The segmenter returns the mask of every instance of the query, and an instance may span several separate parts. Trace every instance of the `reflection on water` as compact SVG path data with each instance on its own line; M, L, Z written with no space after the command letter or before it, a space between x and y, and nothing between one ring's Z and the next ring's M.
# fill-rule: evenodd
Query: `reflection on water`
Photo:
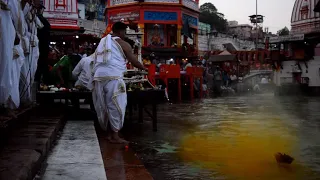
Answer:
M319 138L320 112L320 99L308 98L288 98L278 99L270 95L261 95L253 97L237 97L205 100L200 103L190 105L182 104L164 108L162 114L160 111L160 130L156 134L148 132L132 139L140 144L135 148L142 157L156 179L214 179L218 178L227 179L314 179L320 179L320 142ZM290 165L278 165L273 155L278 152L286 153L294 157L295 161ZM154 171L154 165L159 169ZM162 177L158 174L167 174ZM151 148L153 153L149 153Z

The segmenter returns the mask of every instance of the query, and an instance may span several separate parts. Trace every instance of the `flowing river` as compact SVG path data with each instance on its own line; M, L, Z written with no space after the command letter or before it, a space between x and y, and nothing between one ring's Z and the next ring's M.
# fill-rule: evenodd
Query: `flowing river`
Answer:
M159 127L158 132L152 132L150 122L145 122L143 126L130 126L126 137L135 144L130 146L135 150L155 180L185 180L207 179L271 180L295 180L320 179L320 99L312 97L275 97L272 93L254 96L232 97L213 99L207 99L191 104L184 104L164 105L159 108ZM273 155L278 152L285 153L295 158L291 165L279 165Z

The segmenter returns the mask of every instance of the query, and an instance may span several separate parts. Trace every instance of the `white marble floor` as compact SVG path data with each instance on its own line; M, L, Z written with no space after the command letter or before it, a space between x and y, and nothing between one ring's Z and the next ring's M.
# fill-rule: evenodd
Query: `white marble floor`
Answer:
M64 129L61 137L58 141L57 145L53 149L47 160L47 167L43 176L43 180L107 180L102 157L97 136L95 130L94 126L93 121L68 121Z

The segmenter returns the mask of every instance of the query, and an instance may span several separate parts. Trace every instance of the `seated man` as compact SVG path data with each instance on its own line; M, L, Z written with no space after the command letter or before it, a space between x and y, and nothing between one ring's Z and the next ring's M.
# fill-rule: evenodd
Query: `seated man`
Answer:
M87 89L88 81L89 83L89 77L91 76L94 60L94 58L95 54L93 54L89 56L81 59L79 63L77 65L72 72L73 77L77 79L76 84L75 82L75 87L80 89L83 88Z
M72 71L77 64L81 59L76 55L72 55L72 49L70 48L68 48L67 55L63 56L53 67L51 71L52 78L54 84L62 86L67 88L71 88L73 84L72 81Z

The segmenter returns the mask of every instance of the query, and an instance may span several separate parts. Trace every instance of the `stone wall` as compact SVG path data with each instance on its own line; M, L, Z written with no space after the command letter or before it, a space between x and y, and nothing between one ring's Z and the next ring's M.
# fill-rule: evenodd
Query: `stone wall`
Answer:
M230 44L237 50L250 50L255 48L255 46L254 42L250 41L241 40L236 38L231 38L233 37L228 35L222 34L218 34L218 36L217 37L206 35L199 35L198 38L198 49L200 54L204 54L202 53L207 51L214 50L224 50L224 44ZM188 43L192 44L193 43L192 39L188 38ZM180 43L183 43L183 37L181 38L182 42Z

